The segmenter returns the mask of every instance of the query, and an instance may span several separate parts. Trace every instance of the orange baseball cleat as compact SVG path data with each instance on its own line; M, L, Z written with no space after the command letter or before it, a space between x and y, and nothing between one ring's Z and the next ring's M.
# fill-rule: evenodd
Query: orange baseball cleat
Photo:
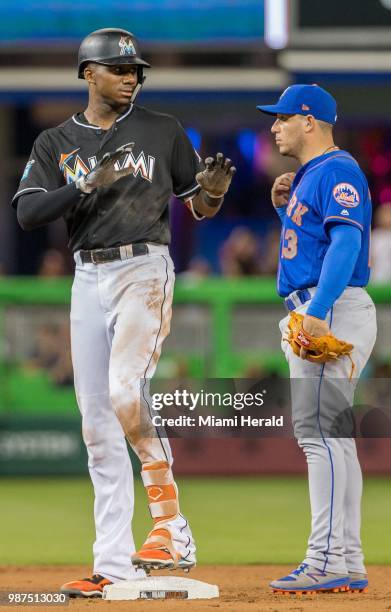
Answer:
M103 587L112 584L111 581L98 574L94 574L91 578L84 578L80 580L71 581L61 586L60 592L70 596L70 598L82 597L91 598L101 598L103 593Z
M190 554L188 558L183 558L174 548L171 535L168 529L161 527L155 527L149 534L141 549L132 555L132 563L137 567L143 568L147 572L152 569L158 570L169 569L182 569L188 572L195 564L195 556Z

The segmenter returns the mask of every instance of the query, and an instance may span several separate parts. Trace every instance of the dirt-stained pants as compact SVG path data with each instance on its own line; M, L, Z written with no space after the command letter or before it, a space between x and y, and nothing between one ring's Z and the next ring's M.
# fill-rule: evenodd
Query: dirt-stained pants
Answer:
M135 548L131 527L134 503L133 474L126 442L126 437L142 463L165 461L172 465L172 456L168 439L158 435L152 424L148 438L148 384L144 380L153 377L161 351L163 341L170 331L170 326L174 280L174 268L166 246L149 245L149 254L102 264L82 264L79 254L75 255L76 269L72 292L71 320L72 357L74 369L76 394L82 418L82 431L88 454L88 465L95 492L94 513L97 539L94 544L94 571L114 581L130 578L136 574L129 559ZM179 515L178 530L187 527L186 519ZM144 425L140 436L140 415ZM182 536L185 543L191 538Z

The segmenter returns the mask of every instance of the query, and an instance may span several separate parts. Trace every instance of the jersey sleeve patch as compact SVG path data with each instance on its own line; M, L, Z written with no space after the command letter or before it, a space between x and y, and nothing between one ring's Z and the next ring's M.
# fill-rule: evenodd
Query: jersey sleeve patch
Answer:
M17 191L12 200L14 207L19 196L27 193L31 193L35 191L52 191L64 185L64 180L57 163L56 156L46 131L44 131L38 137L34 143L30 157L24 169Z
M26 180L31 170L34 163L35 163L35 159L30 159L27 163L24 169L23 176L22 174L21 181Z
M338 183L333 189L333 196L337 203L338 203L345 208L353 208L359 205L360 201L360 196L356 188L352 184L348 183Z

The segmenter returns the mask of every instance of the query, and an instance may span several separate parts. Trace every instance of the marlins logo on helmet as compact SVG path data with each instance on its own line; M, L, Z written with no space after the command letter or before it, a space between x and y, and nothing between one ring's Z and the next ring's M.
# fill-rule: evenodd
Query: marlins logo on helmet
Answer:
M121 36L119 43L120 51L120 55L130 55L134 56L136 55L136 51L134 45L130 36Z

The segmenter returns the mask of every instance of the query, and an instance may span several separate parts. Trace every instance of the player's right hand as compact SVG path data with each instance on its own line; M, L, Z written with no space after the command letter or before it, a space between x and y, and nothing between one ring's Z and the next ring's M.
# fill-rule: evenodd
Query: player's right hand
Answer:
M119 160L125 161L126 156L133 151L134 142L122 146L114 151L105 153L96 165L91 172L75 181L78 189L85 193L90 193L98 187L108 187L121 178L130 174L134 171L133 165L128 163L119 168L116 165Z
M290 193L292 184L295 177L295 173L289 172L281 175L275 179L271 192L271 197L274 208L278 208L287 205L289 201L290 197Z

